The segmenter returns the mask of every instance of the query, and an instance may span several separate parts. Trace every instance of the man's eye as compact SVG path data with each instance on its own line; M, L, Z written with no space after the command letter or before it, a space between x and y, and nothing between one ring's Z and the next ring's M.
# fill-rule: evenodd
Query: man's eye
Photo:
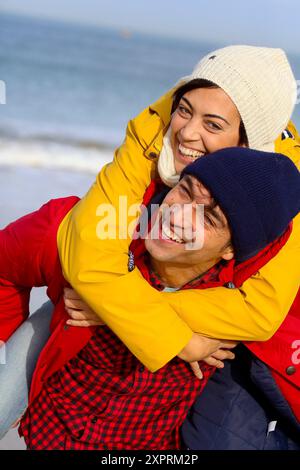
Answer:
M180 185L180 189L187 195L190 196L190 194L188 190L184 185Z
M214 222L213 221L210 217L205 214L204 213L204 217L205 223L206 223L211 226L214 226Z

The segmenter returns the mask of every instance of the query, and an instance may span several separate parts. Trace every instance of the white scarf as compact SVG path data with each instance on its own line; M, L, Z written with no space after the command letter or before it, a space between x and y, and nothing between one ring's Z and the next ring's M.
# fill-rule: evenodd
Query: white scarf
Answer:
M158 161L158 170L160 177L165 184L170 187L174 187L178 183L179 179L179 175L176 173L174 161L174 157L172 149L170 135L171 137L171 129L170 126L163 139L163 145Z

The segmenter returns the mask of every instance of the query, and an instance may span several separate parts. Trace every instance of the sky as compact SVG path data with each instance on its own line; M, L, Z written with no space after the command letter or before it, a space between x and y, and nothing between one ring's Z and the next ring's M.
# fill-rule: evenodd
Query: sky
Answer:
M8 12L51 18L67 21L84 23L161 35L218 43L230 44L239 43L281 47L290 52L300 54L300 34L299 30L300 8L300 0L250 0L246 2L242 0L41 0L0 0L0 10Z

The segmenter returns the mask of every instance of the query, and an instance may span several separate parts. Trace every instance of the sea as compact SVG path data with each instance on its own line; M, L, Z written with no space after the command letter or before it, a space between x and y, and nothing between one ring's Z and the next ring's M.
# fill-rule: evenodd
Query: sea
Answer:
M181 77L189 74L197 62L207 53L226 44L196 42L146 35L125 30L113 30L96 27L0 13L0 103L5 91L5 104L0 104L0 164L19 165L50 168L61 168L81 171L94 172L113 157L113 150L123 141L127 122L172 87ZM288 55L296 76L300 77L300 57ZM300 128L300 113L298 104L294 118Z

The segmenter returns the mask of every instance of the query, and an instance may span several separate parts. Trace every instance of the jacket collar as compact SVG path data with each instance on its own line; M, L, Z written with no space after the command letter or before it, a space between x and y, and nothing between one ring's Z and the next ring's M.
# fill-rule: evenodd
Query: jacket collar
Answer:
M153 139L145 150L144 154L148 159L153 160L158 159L160 153L162 148L163 142L163 138L169 126L171 113L172 103L172 96L175 89L173 88L167 92L164 96L151 105L149 107L150 112L155 113L159 118L160 125L158 131L155 135Z

